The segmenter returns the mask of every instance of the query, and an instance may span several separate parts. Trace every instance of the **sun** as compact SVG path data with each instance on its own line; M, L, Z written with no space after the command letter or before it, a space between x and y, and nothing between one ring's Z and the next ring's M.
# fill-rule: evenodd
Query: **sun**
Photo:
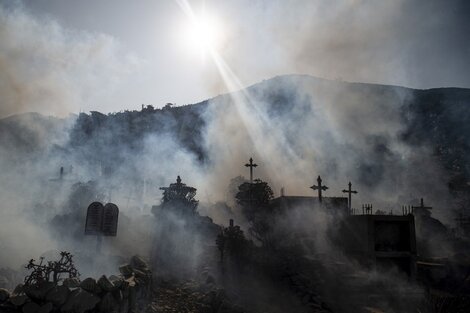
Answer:
M222 27L219 21L215 17L211 16L204 12L198 15L194 14L191 15L182 31L182 40L188 49L198 50L203 53L214 53L220 46L222 38Z

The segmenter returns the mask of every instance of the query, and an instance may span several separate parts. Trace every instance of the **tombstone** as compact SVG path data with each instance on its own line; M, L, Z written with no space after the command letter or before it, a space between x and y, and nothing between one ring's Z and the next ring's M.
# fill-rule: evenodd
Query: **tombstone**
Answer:
M85 230L85 235L101 235L101 230L103 222L103 217L104 209L103 205L99 202L94 202L89 205L87 212Z
M100 251L101 245L102 236L117 236L117 230L119 210L117 206L112 203L108 203L104 206L99 202L94 202L89 205L87 212L85 228L85 235L93 235L97 236L97 251Z
M102 232L103 236L115 236L117 235L117 231L118 219L119 211L118 206L112 203L108 203L104 206L103 211Z

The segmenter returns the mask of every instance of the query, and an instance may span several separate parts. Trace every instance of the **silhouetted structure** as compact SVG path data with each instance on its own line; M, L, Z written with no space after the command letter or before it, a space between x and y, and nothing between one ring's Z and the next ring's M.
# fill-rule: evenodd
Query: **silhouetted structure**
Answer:
M288 211L297 208L304 207L311 208L315 210L323 207L327 212L335 214L348 214L348 199L344 197L323 197L320 203L319 198L315 197L303 196L290 196L282 195L278 197L271 200L270 205L271 210L282 212Z
M417 252L416 247L415 220L413 215L400 216L388 215L353 215L346 217L342 222L338 234L338 242L343 248L346 253L368 267L374 267L378 269L396 267L410 276L414 276L416 271L415 266Z
M169 187L161 187L158 189L163 190L163 196L161 205L158 207L164 210L169 209L176 213L187 214L194 214L198 205L198 201L194 199L197 189L182 183L180 176L177 176L176 183L172 183ZM158 206L154 206L151 210L155 210Z

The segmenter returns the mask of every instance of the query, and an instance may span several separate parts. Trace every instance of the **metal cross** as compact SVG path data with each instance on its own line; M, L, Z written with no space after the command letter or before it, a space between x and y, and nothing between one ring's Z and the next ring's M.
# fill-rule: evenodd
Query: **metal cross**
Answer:
M357 191L353 190L352 191L352 186L351 182L349 182L348 187L349 187L348 190L342 190L343 193L348 193L348 198L349 210L351 210L352 204L351 199L351 195L354 193L355 194L359 193Z
M326 186L322 186L322 180L320 176L318 176L317 181L318 185L314 185L310 187L310 188L314 190L318 190L318 197L320 202L322 202L322 191L325 191L329 188Z
M424 205L424 201L422 197L420 200L420 206L417 207L413 206L411 207L413 211L412 211L414 214L415 209L422 210L421 212L424 212L425 208L426 210L430 210L433 208L431 207L425 207Z
M250 163L245 164L245 167L249 167L250 169L250 183L253 183L253 168L258 166L258 165L253 163L253 159L251 157L249 160Z

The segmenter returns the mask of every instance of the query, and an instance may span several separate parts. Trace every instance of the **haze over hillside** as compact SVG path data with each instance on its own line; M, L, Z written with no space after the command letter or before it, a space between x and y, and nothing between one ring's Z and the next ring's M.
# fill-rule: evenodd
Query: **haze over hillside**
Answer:
M468 133L470 90L457 88L417 90L402 87L333 81L306 76L291 75L273 78L232 94L223 95L192 105L157 109L147 106L141 111L127 111L104 115L97 112L61 119L33 114L20 115L1 120L1 147L6 158L2 158L2 168L9 178L6 186L21 190L24 180L40 182L56 176L60 166L73 167L73 172L83 181L97 179L104 171L116 189L139 185L144 181L151 182L153 187L144 195L131 191L134 205L152 204L157 196L154 187L166 184L179 174L200 190L200 197L204 202L226 199L226 190L231 178L244 174L243 164L251 156L260 164L255 176L268 180L276 193L282 186L291 194L310 194L309 186L316 175L321 174L329 185L332 194L342 189L349 180L353 181L361 191L357 201L368 199L386 208L425 196L436 204L435 214L441 215L450 221L459 204L454 204L452 208L444 206L451 192L466 189L469 173L467 158L469 150ZM18 175L17 167L27 170Z

